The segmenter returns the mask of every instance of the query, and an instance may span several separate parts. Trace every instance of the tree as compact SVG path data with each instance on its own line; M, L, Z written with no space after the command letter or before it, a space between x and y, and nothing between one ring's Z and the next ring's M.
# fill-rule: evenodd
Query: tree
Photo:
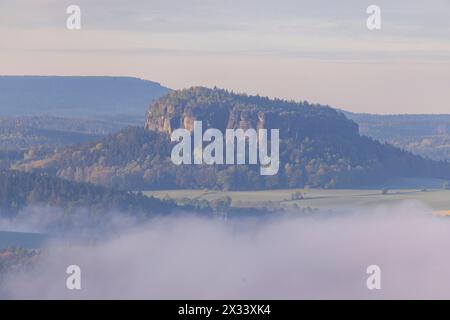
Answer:
M296 200L300 200L304 199L304 194L302 193L303 192L297 191L291 194L291 200L295 201Z
M227 196L213 200L211 203L211 206L214 211L219 212L226 212L231 206L232 201L231 197Z

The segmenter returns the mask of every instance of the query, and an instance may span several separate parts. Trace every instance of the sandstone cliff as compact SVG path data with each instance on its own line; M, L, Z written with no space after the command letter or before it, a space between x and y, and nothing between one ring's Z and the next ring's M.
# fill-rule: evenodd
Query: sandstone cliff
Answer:
M202 119L204 128L216 128L223 131L227 128L235 129L239 128L246 129L250 128L261 129L280 129L283 138L298 138L307 136L326 135L352 136L358 134L358 126L352 121L346 119L344 115L331 108L323 106L314 106L307 103L299 103L280 100L272 100L257 96L238 95L224 90L197 87L184 90L172 92L151 104L148 111L145 129L153 131L169 133L178 128L193 129L193 121Z

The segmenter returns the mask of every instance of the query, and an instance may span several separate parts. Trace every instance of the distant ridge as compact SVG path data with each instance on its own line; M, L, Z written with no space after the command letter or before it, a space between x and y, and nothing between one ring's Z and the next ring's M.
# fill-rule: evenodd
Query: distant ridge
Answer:
M0 76L0 116L42 115L47 114L55 116L73 116L82 117L108 115L144 116L150 102L161 97L171 90L156 82L130 77L96 76Z
M381 142L385 142L418 155L435 160L444 161L450 161L450 114L396 114L390 115L360 114L342 111L348 118L358 123L361 134L368 136Z

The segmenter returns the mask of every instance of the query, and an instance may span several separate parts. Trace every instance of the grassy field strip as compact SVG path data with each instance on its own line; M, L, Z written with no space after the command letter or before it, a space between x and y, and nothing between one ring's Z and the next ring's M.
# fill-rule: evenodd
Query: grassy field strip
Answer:
M432 189L425 191L414 189L405 189L391 190L384 196L380 190L367 189L365 190L335 190L313 189L279 189L275 190L249 191L222 191L200 190L170 190L144 191L145 194L161 198L168 197L175 199L186 198L212 200L222 197L227 196L231 197L234 206L246 206L250 205L257 206L267 205L268 202L285 205L296 204L301 207L324 208L329 208L337 206L374 206L388 204L410 200L418 201L428 206L436 211L445 211L450 210L450 190L436 189ZM304 193L304 198L300 200L291 200L291 194L297 191Z

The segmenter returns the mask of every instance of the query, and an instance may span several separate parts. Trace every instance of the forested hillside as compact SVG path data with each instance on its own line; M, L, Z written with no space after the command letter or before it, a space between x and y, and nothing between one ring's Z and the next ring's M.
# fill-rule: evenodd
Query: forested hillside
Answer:
M450 161L450 115L386 115L358 114L345 112L346 116L359 124L361 134L366 135L382 142L386 142L403 149L430 159Z
M135 215L144 214L148 215L155 214L166 213L177 207L173 202L160 200L155 198L133 193L111 189L86 183L80 183L49 176L41 173L28 173L13 171L0 171L0 216L7 216L12 217L17 214L20 210L28 206L38 205L58 207L70 214L73 210L82 209L92 213L107 213L113 211L127 212Z
M450 164L423 159L410 153L359 135L357 124L345 117L343 113L326 106L312 105L306 102L296 102L237 94L223 90L196 87L172 92L150 105L145 128L131 127L97 141L67 148L47 156L28 160L16 165L16 169L30 171L41 171L64 178L129 189L200 188L230 189L235 190L310 186L327 188L356 187L387 181L396 177L450 178ZM205 129L211 127L223 130L227 128L280 128L280 170L276 176L260 176L258 166L243 165L235 166L224 165L208 166L186 165L176 166L171 163L170 156L171 146L168 134L180 126L191 130L193 120L203 120Z

